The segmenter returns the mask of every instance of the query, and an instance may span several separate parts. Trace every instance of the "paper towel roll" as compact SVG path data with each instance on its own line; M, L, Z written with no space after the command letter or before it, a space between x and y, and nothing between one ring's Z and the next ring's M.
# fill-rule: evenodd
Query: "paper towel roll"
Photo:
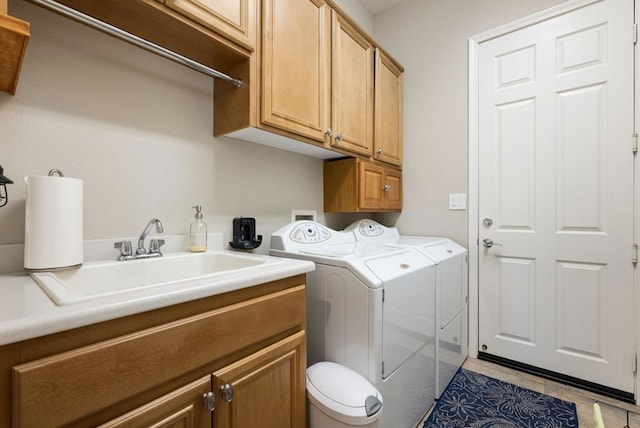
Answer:
M24 266L26 270L47 270L78 265L83 263L83 181L75 178L52 176L25 176L26 186L25 245Z

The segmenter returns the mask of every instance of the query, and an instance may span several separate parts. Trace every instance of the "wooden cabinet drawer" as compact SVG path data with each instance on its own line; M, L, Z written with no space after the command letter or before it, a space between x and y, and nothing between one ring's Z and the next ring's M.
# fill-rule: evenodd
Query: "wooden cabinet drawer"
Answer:
M13 367L13 415L14 427L58 426L78 421L100 410L132 398L143 392L158 389L158 395L168 392L157 387L197 369L214 370L222 358L229 356L240 357L251 352L247 347L255 344L264 343L282 333L303 328L305 320L304 284L284 290L123 336Z

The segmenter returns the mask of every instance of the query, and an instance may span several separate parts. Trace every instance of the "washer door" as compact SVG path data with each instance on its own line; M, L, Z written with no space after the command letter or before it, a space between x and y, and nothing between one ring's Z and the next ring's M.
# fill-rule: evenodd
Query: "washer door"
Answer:
M369 269L384 281L382 342L383 378L387 378L414 354L427 344L433 345L435 338L435 293L436 273L435 266L422 255L412 252L407 252L365 262Z

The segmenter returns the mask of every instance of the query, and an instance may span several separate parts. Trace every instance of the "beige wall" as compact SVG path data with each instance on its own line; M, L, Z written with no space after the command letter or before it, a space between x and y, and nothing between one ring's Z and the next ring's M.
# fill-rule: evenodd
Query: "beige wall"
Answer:
M267 238L273 231L289 222L291 209L310 209L322 212L322 164L320 160L233 139L212 137L212 79L21 0L12 0L9 13L30 22L32 34L16 96L0 93L0 163L15 184L8 186L9 204L0 209L0 244L24 243L24 175L46 175L51 168L60 168L66 175L84 179L84 238L91 239L137 236L151 217L161 218L167 234L186 234L193 217L192 205L202 204L209 231L225 232L225 241L230 240L232 219L240 215L256 217L259 232ZM268 251L268 241L260 248L260 252Z
M322 216L322 164L320 160L233 139L212 137L212 79L20 0L12 0L9 13L31 22L32 34L16 96L0 93L0 164L16 183L9 186L10 204L0 209L0 245L24 242L24 176L45 174L52 168L61 168L67 176L83 178L85 187L84 220L85 240L137 235L151 217L161 218L168 234L186 234L192 217L191 205L202 204L210 231L224 231L226 240L230 239L232 218L240 215L257 217L258 232L266 236L289 221L291 209L317 209L321 220L336 228L347 226L356 216L335 214ZM467 192L467 37L556 4L558 0L504 0L464 1L408 0L372 18L356 0L338 0L339 4L405 66L405 207L402 214L375 216L386 224L396 223L404 234L446 235L467 244L467 213L448 211L448 193ZM268 240L259 251L266 253Z
M468 244L467 211L448 211L448 193L468 193L468 126L468 38L474 35L559 4L561 0L455 0L451 1L431 0L406 0L396 6L374 17L374 37L405 66L404 83L404 208L402 214L377 217L387 223L395 222L403 234L435 235L448 236L464 245Z

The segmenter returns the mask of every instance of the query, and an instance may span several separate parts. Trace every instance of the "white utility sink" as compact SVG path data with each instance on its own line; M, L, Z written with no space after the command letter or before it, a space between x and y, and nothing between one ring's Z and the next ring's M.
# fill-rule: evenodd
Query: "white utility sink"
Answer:
M252 254L243 254L226 251L208 251L203 253L183 253L171 254L156 258L125 261L110 261L88 262L79 267L50 272L32 272L31 276L57 305L67 305L87 300L168 285L179 285L181 289L199 286L210 286L231 276L235 276L269 266L284 263L284 260Z

